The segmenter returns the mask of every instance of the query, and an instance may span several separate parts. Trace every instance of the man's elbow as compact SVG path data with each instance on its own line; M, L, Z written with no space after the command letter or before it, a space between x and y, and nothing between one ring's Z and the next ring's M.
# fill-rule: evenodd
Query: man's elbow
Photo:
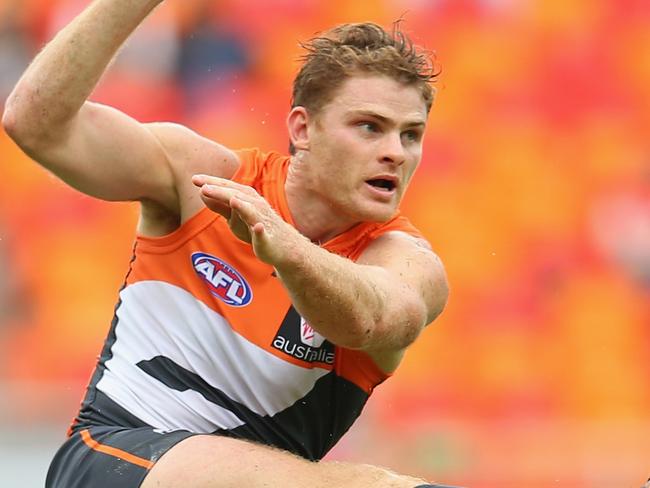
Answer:
M403 305L396 315L388 314L372 323L366 323L356 336L355 349L388 349L401 350L406 348L412 344L419 336L426 324L427 316L426 309L418 304Z
M27 151L34 147L38 139L34 125L29 122L29 118L26 113L26 107L24 107L24 102L20 102L21 97L14 92L9 97L6 102L2 117L2 126L6 134L19 146L24 150Z
M427 323L427 316L426 309L420 306L414 305L411 310L405 313L405 318L395 335L394 342L395 349L400 350L405 349L415 342L423 330Z
M34 100L35 94L24 86L18 85L7 98L2 116L2 126L7 135L24 151L30 155L36 152L49 141L54 140L53 136L62 132L64 124L60 123L55 124L48 120L48 111L46 107L41 107Z
M434 321L444 310L447 304L449 297L449 285L445 275L443 273L438 280L435 287L435 293L432 294L431 306L426 321L426 325L428 325Z
M17 126L18 118L15 110L12 106L11 97L6 100L6 102L2 117L2 126L6 134L10 137L15 140L17 133Z
M360 321L350 328L349 332L343 340L344 344L338 344L347 348L356 350L367 349L368 344L372 342L373 332L373 324L366 322Z
M367 349L373 345L376 341L378 328L381 326L373 316L364 314L360 314L353 318L348 318L347 326L343 329L339 330L339 333L333 341L338 345L349 349L360 350Z

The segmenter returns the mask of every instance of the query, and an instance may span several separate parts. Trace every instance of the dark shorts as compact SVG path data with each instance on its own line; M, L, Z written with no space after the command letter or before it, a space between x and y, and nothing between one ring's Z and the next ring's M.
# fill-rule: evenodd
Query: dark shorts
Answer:
M146 475L156 461L175 444L195 434L187 431L177 431L166 433L160 433L149 427L130 428L106 426L90 426L79 430L69 438L57 452L50 466L46 481L46 488L136 488L140 486Z

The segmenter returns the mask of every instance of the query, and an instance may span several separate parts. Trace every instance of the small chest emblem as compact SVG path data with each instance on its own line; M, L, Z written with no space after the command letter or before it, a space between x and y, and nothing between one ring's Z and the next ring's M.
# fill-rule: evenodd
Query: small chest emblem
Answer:
M321 347L321 346L326 339L317 332L301 317L300 336L301 342L305 345L317 348Z
M194 269L197 274L207 285L210 293L228 305L239 307L248 305L252 299L252 289L240 273L227 263L218 258L205 253L196 252L191 255L191 259Z

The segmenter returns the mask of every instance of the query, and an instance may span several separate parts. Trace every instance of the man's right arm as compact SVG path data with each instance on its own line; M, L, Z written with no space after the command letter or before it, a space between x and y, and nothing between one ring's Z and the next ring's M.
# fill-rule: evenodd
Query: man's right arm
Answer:
M19 81L6 103L3 122L6 131L27 154L72 186L89 195L108 200L141 200L176 214L180 213L179 191L176 187L172 157L177 157L179 147L203 148L204 158L215 161L232 159L231 153L221 146L209 142L186 129L170 125L161 129L160 124L144 125L113 108L86 101L113 57L131 33L162 0L95 0L53 39L36 58Z

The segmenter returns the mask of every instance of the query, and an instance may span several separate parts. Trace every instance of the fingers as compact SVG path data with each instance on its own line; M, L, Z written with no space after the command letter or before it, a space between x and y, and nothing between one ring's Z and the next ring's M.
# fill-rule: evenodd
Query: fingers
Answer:
M222 203L223 204L228 204L231 198L236 195L234 190L214 185L209 184L205 184L200 187L200 191L202 195L208 198L213 199Z
M190 178L192 182L195 186L200 187L204 184L205 184L204 177L204 175L194 175Z
M262 216L258 207L262 199L253 189L254 195L248 195L237 189L209 184L205 184L201 186L201 196L205 204L212 210L226 217L230 222L232 228L235 224L234 219L237 217L253 231L253 227L259 224L257 232L263 232Z
M226 218L230 218L231 213L229 200L233 197L232 191L218 186L212 185L206 183L200 186L200 194L205 205L212 210L218 213Z
M262 197L251 187L233 182L229 180L201 175L195 175L191 178L195 185L199 186L202 197L206 197L214 200L223 206L229 206L229 202L233 197L237 197L245 201L252 202Z
M272 222L274 214L266 200L252 187L221 178L207 175L192 175L192 183L200 189L201 198L208 208L227 218L230 229L238 238L246 242L251 242L251 239L260 244L267 241L270 236L269 232L274 227Z
M263 226L258 210L252 203L245 201L235 196L233 196L230 201L230 207L237 212L243 222L253 230L258 224Z
M201 197L205 205L211 210L221 215L227 219L230 219L231 214L231 210L230 206L203 194L202 193Z
M233 202L240 202L236 208L238 210L242 209L248 215L249 225L256 223L249 221L254 218L257 209L261 203L267 203L254 189L245 185L241 185L224 179L199 175L195 175L192 180L197 184L201 184L200 190L203 201L211 208L216 207L222 209L227 208L235 208ZM240 206L245 203L244 207Z
M240 191L248 195L257 195L257 192L252 187L235 182L229 179L200 174L192 175L192 183L196 186L201 188L207 185L222 188L228 188Z
M207 184L211 184L218 183L218 181L223 179L217 177L201 174L197 174L192 176L192 183L196 186L200 187Z

